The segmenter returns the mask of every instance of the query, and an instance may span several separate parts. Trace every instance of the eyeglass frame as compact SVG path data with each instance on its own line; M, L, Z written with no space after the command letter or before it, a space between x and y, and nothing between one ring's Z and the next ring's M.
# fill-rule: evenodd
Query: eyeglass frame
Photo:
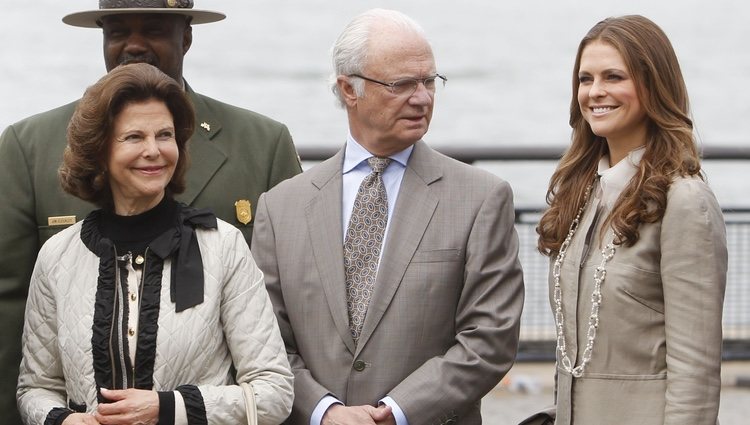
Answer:
M448 80L445 76L438 73L433 74L435 75L424 78L404 78L389 83L370 78L359 74L348 74L347 77L354 77L363 79L363 80L378 84L388 88L390 93L397 96L405 96L406 92L399 94L395 93L395 87L400 83L407 82L405 81L415 82L414 89L409 95L410 96L415 93L420 82L428 91L432 91L427 88L426 81L431 79L434 81L439 78L442 82L444 87ZM432 90L433 93L435 90Z

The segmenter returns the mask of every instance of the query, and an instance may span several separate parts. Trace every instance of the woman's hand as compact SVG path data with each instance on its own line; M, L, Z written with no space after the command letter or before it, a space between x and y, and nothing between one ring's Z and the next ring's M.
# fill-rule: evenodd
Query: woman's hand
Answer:
M92 415L85 413L73 413L66 418L62 423L62 425L101 425Z
M158 393L154 391L133 389L119 390L113 390L101 389L102 396L113 402L98 405L97 410L94 416L100 425L154 425L158 423L159 405Z

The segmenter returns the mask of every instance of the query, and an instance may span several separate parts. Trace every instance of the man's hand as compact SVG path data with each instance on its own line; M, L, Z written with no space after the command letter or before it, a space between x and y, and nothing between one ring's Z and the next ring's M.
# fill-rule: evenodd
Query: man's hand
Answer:
M383 405L377 408L369 405L357 406L346 406L339 404L333 404L327 410L322 419L322 425L369 425L396 424L389 406Z
M375 421L377 425L396 425L395 417L392 413L392 408L382 403L376 410L376 415L372 416Z
M101 425L92 415L85 413L73 413L66 418L62 423L62 425Z
M101 394L113 403L99 404L95 417L101 425L154 425L158 423L159 405L158 393L154 391L133 389L119 390L111 390L101 389Z

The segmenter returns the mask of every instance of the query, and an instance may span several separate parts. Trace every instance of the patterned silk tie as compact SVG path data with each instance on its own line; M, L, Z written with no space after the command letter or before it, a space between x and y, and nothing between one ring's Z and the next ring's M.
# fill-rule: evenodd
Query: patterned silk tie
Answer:
M392 160L388 158L371 157L367 160L373 172L366 176L358 189L344 243L344 259L347 294L347 305L349 314L350 328L354 341L357 342L361 333L364 320L373 291L378 268L378 263L388 216L388 206L386 193L382 178L382 173Z

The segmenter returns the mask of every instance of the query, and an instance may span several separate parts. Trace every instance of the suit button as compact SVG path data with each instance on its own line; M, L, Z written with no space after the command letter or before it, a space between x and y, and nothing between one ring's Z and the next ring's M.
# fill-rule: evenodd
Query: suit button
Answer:
M354 362L353 367L356 371L362 371L364 370L366 366L365 362L361 360L358 360Z
M448 425L452 425L457 423L455 419L451 418L449 419L443 424Z

